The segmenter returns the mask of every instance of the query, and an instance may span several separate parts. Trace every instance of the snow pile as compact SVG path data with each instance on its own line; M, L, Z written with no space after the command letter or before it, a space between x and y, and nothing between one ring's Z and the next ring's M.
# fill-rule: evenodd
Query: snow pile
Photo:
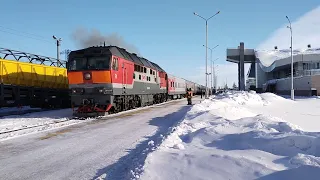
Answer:
M260 114L253 111L250 107L258 107L262 108L279 104L293 105L300 102L293 102L269 93L259 95L254 92L229 92L217 96L194 106L187 114L184 120L172 132L163 142L157 150L148 155L141 175L134 178L146 179L150 180L157 179L240 179L300 179L318 179L320 172L320 133L316 132L307 132L283 119L266 114ZM299 173L303 173L303 176L298 176Z

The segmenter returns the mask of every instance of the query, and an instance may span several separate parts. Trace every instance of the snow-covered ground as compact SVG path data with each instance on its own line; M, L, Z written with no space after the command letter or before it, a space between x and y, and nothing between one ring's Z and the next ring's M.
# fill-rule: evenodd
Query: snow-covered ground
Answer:
M30 113L22 115L17 115L5 116L0 118L0 140L4 140L10 138L28 134L46 130L65 126L81 122L80 120L69 120L72 116L72 109L60 109L62 110L57 110L38 112ZM3 133L9 131L11 133Z
M154 147L155 151L148 155L144 165L132 170L133 179L153 180L164 179L212 179L216 180L221 179L225 180L276 179L319 179L320 175L320 106L320 98L303 98L293 101L269 93L259 94L252 92L233 92L219 95L195 105L186 115L184 120L164 139L160 146Z
M4 141L0 141L0 179L48 180L57 179L81 180L94 179L116 179L114 180L130 179L131 174L130 170L143 163L149 152L152 151L152 146L156 146L161 143L161 136L169 134L171 127L175 127L177 123L184 119L185 114L193 107L188 105L186 99L181 99L164 103L114 114L104 118L81 121L83 123L57 129L52 129L16 138L8 139ZM47 117L59 119L64 118L69 114L62 115L62 112L56 112L50 115L48 111L36 117ZM199 98L194 98L192 103L199 103ZM32 116L35 117L34 112Z
M60 110L55 110L39 112L34 112L26 114L20 115L15 115L0 117L0 141L6 140L24 135L26 135L43 131L50 130L63 127L81 123L91 121L99 118L89 118L85 120L80 120L72 119L72 109L62 109ZM143 109L147 109L151 107L161 106L175 101L168 101L160 104L155 104L155 105L138 108L127 111L109 115L106 116L106 118L117 116L128 113L141 110ZM19 111L30 110L33 108L27 107L21 108L1 108L0 113L6 113ZM183 99L179 100L174 100L177 101L186 101Z

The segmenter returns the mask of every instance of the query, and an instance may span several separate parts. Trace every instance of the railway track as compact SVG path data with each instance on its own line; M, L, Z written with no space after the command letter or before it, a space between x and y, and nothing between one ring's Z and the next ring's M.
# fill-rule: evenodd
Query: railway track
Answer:
M6 134L14 132L16 132L20 131L34 128L47 126L50 125L57 124L65 122L72 120L74 119L66 119L68 120L63 120L61 121L48 123L39 125L29 126L22 128L16 129L5 131L0 132L0 135Z
M16 115L22 115L30 113L38 112L42 112L56 110L60 110L58 109L29 109L27 110L22 110L14 111L4 112L0 112L0 118L2 117Z

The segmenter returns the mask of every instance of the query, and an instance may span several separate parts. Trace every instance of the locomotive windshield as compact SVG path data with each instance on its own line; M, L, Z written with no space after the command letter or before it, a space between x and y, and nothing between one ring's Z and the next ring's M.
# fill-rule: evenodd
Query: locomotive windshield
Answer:
M87 70L109 70L110 68L110 61L109 57L105 57L75 57L70 59L68 63L68 70L72 71Z

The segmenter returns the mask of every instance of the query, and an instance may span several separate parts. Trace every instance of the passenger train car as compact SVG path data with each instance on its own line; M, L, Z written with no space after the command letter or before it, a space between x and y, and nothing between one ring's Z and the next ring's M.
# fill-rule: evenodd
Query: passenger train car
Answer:
M180 78L168 73L157 64L144 58L140 57L136 54L127 52L125 49L115 46L101 46L97 47L91 47L70 52L67 63L69 87L71 90L71 101L72 107L77 108L74 113L75 116L95 116L103 115L107 113L113 113L164 102L170 99L179 99L185 96L187 88L191 88L195 94L201 90L201 86L193 82Z

